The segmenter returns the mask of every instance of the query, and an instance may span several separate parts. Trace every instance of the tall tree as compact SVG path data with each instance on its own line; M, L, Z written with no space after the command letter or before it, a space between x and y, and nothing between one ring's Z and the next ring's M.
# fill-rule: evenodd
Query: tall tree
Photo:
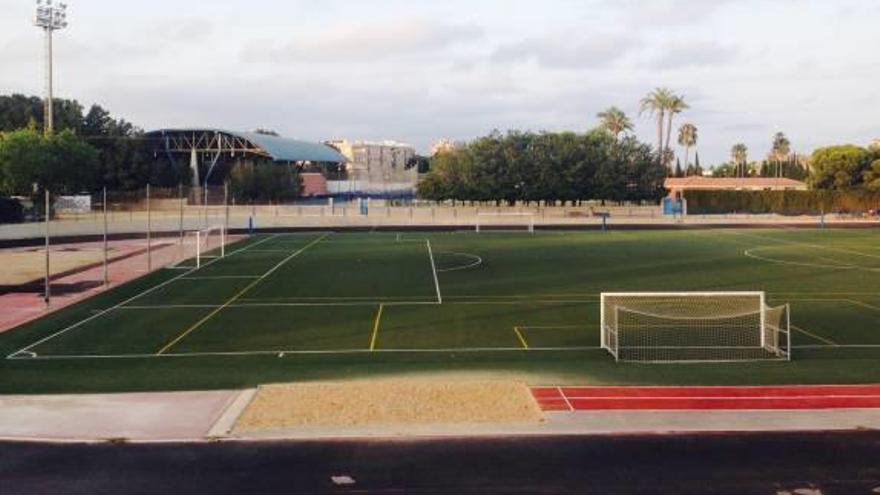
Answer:
M696 126L690 123L684 123L679 129L678 140L678 144L685 148L685 169L690 170L689 154L690 148L696 145L698 137L698 130Z
M748 149L746 145L742 143L736 143L731 150L731 157L737 169L737 176L744 177L746 172L746 168L748 161Z
M674 116L689 108L689 105L685 102L684 97L680 95L672 94L668 99L666 103L666 114L668 120L666 130L667 134L666 137L665 150L671 150L671 138L673 126L673 120Z
M612 106L606 110L597 114L597 116L600 120L600 127L614 136L615 140L619 140L620 134L633 130L633 124L623 111L616 106Z
M776 166L776 176L781 177L784 175L782 171L782 162L789 157L791 150L791 144L789 140L783 132L778 132L773 136L772 151L771 153L774 159Z
M657 126L657 156L659 163L664 164L665 156L663 142L665 118L667 109L674 95L668 88L656 88L640 100L640 114L646 113L656 118Z

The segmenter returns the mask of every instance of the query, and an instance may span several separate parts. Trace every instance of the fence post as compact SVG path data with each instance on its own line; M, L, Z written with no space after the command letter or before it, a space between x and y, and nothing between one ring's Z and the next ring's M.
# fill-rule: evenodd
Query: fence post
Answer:
M179 244L183 245L184 237L184 210L183 187L180 183L178 187L179 207Z
M47 308L49 307L51 298L50 267L50 193L47 187L45 191L45 213L45 286L44 301Z
M147 242L147 271L148 273L152 271L151 248L151 203L150 184L147 184L146 189L146 198L147 220L147 230L146 234Z
M107 191L105 186L102 191L103 209L103 279L105 287L109 285L108 258L108 232L107 209Z

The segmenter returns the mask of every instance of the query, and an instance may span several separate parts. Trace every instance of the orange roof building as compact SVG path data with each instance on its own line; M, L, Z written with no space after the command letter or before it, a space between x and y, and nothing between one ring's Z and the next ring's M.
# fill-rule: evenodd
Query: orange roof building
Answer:
M687 190L734 190L749 191L772 190L776 191L793 190L807 190L807 184L793 179L785 178L752 177L740 178L721 178L698 176L692 176L681 178L667 178L664 185L669 191L669 196L682 197Z

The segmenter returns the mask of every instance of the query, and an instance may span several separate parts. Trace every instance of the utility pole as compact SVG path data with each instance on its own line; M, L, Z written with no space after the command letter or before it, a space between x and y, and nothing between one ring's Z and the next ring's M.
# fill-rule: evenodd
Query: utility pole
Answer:
M63 3L53 4L53 0L36 0L36 13L34 19L34 25L44 30L45 36L45 87L46 93L44 105L44 133L49 136L53 131L54 126L53 109L53 32L67 27L67 5Z

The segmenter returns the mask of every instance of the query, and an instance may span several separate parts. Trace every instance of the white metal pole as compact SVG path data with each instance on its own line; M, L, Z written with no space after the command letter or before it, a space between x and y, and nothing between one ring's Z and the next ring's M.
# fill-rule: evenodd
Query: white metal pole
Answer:
M230 211L228 198L229 194L229 183L228 181L224 183L224 203L225 213L224 224L222 228L221 235L221 257L225 257L225 248L229 222Z
M45 28L46 66L46 97L44 117L44 132L47 136L52 133L54 128L53 105L53 38L52 34L53 32L51 28Z
M151 248L151 203L150 184L147 184L146 189L146 198L147 220L147 230L146 234L147 242L147 271L152 272Z
M50 306L51 295L50 272L50 194L48 188L45 191L45 242L45 290L44 299L46 307Z
M103 278L105 287L109 285L108 258L108 231L107 208L107 191L105 186L103 189L103 261L104 259L103 268Z
M183 188L182 184L179 184L179 242L182 246L184 239L184 209Z

